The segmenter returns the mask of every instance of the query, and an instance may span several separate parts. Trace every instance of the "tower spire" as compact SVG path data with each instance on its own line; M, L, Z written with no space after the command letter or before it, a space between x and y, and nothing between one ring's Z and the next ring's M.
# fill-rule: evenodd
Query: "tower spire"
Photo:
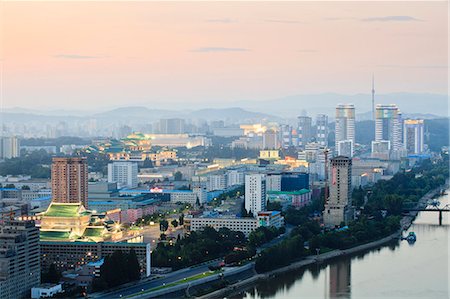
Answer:
M375 96L374 79L374 74L372 74L372 91L371 89L372 97L372 120L375 121Z

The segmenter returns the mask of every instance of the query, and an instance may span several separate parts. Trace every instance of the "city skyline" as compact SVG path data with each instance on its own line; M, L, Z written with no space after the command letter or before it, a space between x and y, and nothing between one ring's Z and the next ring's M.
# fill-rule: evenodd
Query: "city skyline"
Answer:
M413 2L406 6L399 3L326 3L322 2L256 3L156 3L152 2L126 3L78 3L69 5L60 3L32 3L4 2L2 6L1 62L3 66L3 107L64 108L96 109L127 104L148 106L184 102L188 104L212 106L227 102L260 101L298 94L314 94L332 92L345 94L370 93L373 73L375 78L377 93L408 92L447 93L447 2Z

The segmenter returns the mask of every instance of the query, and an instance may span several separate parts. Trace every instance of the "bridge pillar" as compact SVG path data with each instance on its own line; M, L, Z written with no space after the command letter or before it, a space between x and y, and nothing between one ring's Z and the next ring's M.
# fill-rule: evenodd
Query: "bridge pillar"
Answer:
M441 227L442 223L442 212L440 209L439 214L439 224Z

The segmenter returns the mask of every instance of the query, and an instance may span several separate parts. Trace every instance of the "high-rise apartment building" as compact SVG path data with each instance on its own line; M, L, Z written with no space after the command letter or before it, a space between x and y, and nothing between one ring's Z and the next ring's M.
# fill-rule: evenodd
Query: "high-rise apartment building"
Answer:
M280 128L281 142L281 146L283 149L287 149L293 146L292 139L292 127L289 125L281 125Z
M324 114L318 114L316 118L316 142L323 146L327 146L328 144L328 116Z
M15 158L20 156L20 142L18 138L14 136L10 137L0 137L0 159L8 159Z
M394 104L385 105L379 104L376 107L375 135L375 141L379 141L384 140L390 141L391 151L398 151L402 147L401 140L401 123L399 122L401 118L398 107Z
M33 221L25 221L7 220L0 225L0 298L8 299L25 298L29 298L31 290L31 288L38 286L40 283L40 261L39 238L39 230L35 225Z
M207 190L210 191L222 190L226 189L227 185L227 179L226 174L222 173L223 174L216 174L208 175L207 182Z
M159 130L161 134L181 134L185 133L185 120L183 119L179 119L173 118L175 119L160 119L159 124Z
M351 144L355 145L355 108L353 104L339 104L336 109L335 135L335 151L338 152L339 148L339 143L343 141L351 141Z
M331 159L331 173L329 185L329 195L326 202L323 217L325 226L334 226L339 225L343 222L346 223L352 219L352 207L351 194L352 190L351 179L352 160L347 157L339 156Z
M114 161L108 164L108 182L112 183L114 182L118 184L118 188L134 188L138 186L138 167L137 162L125 161Z
M52 181L52 201L59 203L82 203L85 207L87 206L88 190L88 172L87 159L84 157L55 157L53 160L51 173Z
M409 119L404 120L403 133L403 143L404 147L407 151L408 154L419 154L423 153L424 149L424 120L420 119L415 120Z
M263 142L262 148L265 149L277 149L280 147L279 136L278 131L277 133L274 129L270 129L268 130L262 134L262 144Z
M297 129L298 137L298 146L303 149L307 143L311 141L312 137L312 118L307 116L299 116L298 119L298 125Z
M265 210L266 206L266 176L263 174L249 174L245 176L245 208L247 212L251 213L256 217L257 213Z

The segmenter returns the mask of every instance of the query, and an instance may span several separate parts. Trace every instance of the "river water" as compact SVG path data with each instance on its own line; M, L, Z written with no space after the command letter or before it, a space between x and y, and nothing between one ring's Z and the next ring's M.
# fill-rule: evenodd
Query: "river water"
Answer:
M408 231L415 231L418 240L412 246L405 241L397 241L390 245L353 256L336 259L320 266L315 265L311 267L285 274L259 284L232 298L258 299L263 298L371 298L427 298L431 299L450 298L449 286L450 282L449 273L450 263L449 244L450 222L448 213L443 213L443 226L438 225L438 212L421 212ZM450 195L445 195L439 198L442 207L450 203Z

